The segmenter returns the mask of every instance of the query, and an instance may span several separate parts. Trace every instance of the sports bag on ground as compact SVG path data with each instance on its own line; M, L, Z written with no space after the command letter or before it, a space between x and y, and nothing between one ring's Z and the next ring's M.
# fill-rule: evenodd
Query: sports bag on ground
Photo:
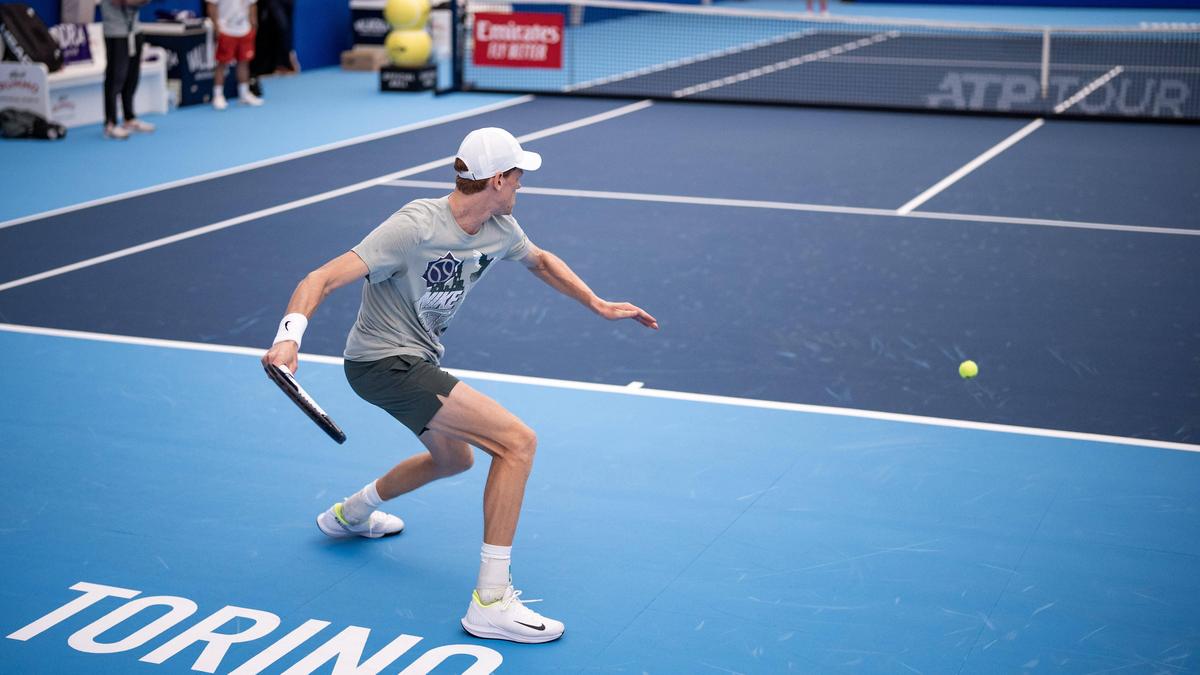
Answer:
M53 123L30 111L7 108L0 111L0 136L7 138L31 138L55 140L65 137L66 133L66 128L59 124Z

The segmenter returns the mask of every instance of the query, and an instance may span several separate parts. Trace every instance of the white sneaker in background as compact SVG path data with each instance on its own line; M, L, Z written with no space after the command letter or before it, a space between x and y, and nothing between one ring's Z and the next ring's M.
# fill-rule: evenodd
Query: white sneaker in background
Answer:
M120 140L125 140L130 136L130 132L123 127L113 124L106 124L104 128L104 135L108 138Z
M510 585L505 591L502 598L486 605L482 603L477 591L473 591L472 598L467 613L460 621L465 631L479 638L500 639L523 643L542 643L555 640L562 636L565 628L562 622L545 617L527 608L519 598L521 591L515 589Z
M250 92L247 92L239 96L239 100L242 104L252 106L260 106L264 103L263 99Z
M139 119L126 120L124 124L124 129L130 132L152 133L155 129L155 125Z
M227 109L228 104L223 94L214 94L212 101L212 105L214 109L219 111Z

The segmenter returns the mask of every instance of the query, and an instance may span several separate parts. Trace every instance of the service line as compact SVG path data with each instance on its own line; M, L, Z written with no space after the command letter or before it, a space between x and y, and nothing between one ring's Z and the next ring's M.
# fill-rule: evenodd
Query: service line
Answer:
M615 385L459 369L446 369L459 378L537 386L713 404L868 419L1011 434L1194 452L1200 452L1200 445L1069 431L941 418L877 411L664 390L632 386L643 383L633 382L627 385ZM235 346L148 338L0 323L0 331L53 337L172 349L231 354L260 358L267 350ZM300 354L300 361L340 366L344 361L341 357L322 355Z
M901 215L908 214L921 205L1021 140L1040 128L1044 123L1044 119L1038 118L1028 124L1002 141L980 155L897 209L896 212Z

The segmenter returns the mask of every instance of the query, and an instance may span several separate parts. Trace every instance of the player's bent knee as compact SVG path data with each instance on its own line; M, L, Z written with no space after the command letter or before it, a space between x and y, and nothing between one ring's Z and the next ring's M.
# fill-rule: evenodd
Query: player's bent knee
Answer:
M511 460L528 465L532 465L538 442L536 434L530 427L520 424L512 430L510 441L506 445Z
M434 457L434 461L437 473L440 477L446 477L456 475L464 472L470 469L473 465L474 459L469 453L465 455L446 457Z
M448 436L431 430L420 437L427 448L431 457L439 477L445 477L461 473L471 468L474 462L473 450L466 442L459 440L453 440Z
M474 463L474 455L470 448L468 447L448 458L442 463L444 469L448 475L452 475L464 472L470 469Z

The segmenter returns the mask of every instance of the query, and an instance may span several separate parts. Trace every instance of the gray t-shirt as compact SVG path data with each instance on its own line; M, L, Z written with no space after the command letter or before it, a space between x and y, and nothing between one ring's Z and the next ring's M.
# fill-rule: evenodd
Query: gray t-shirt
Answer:
M142 2L135 5L119 5L113 0L102 0L100 8L103 26L103 35L107 38L125 37L140 32L140 25L138 19L139 12Z
M369 273L362 291L362 303L355 323L348 336L344 356L353 361L370 361L396 355L417 355L437 363L445 350L439 338L470 292L496 259L520 260L529 254L530 242L512 215L490 217L476 234L470 236L454 221L447 196L437 199L420 199L409 203L370 233L352 249L367 265Z

